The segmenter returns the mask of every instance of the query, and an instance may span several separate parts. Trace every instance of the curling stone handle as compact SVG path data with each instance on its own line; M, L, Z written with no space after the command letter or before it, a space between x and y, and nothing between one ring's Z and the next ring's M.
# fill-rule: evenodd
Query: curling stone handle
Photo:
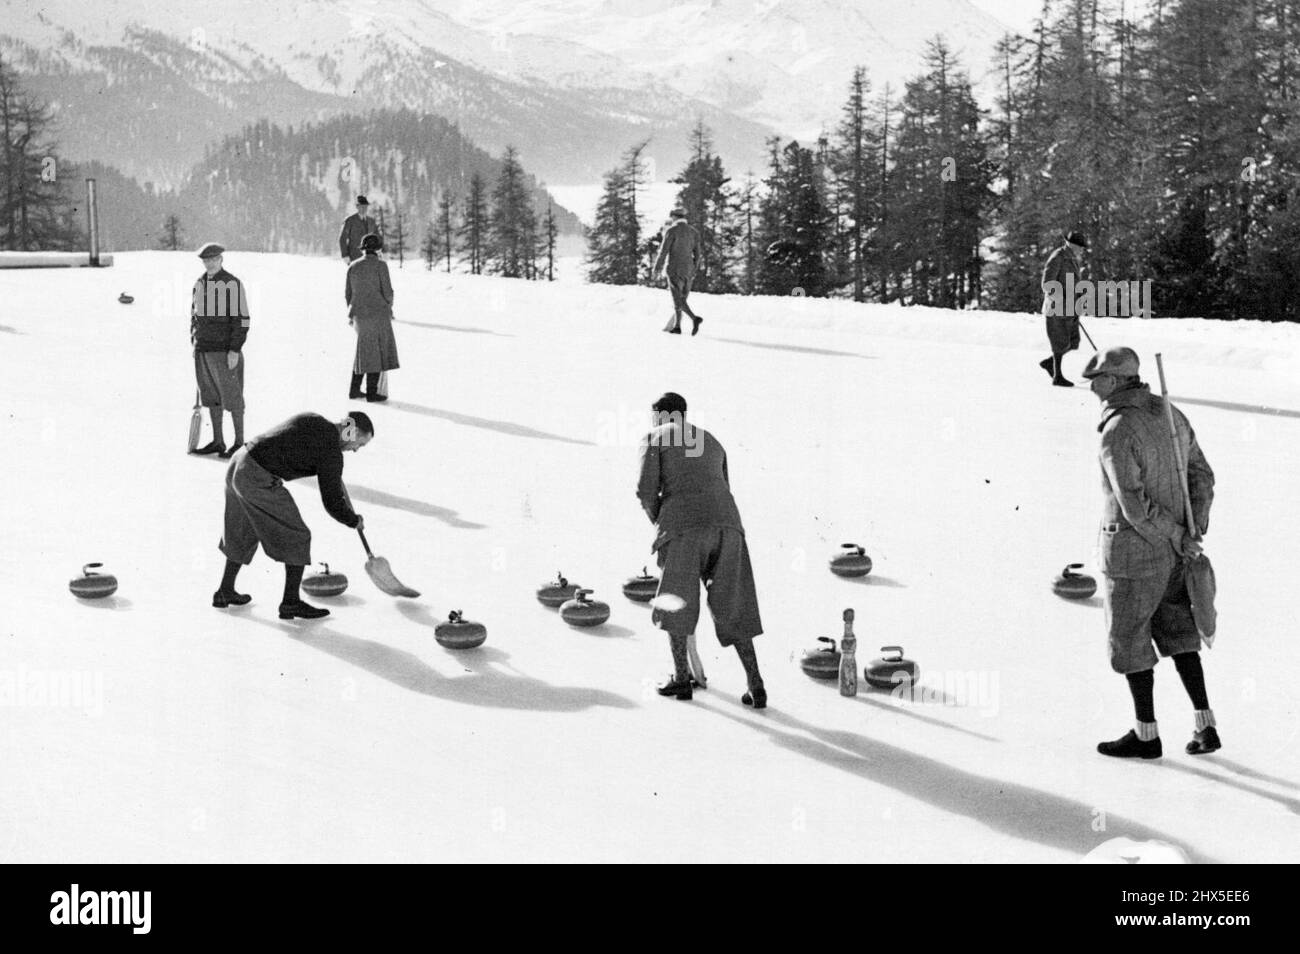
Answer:
M1078 574L1072 571L1081 570L1085 564L1079 563L1071 563L1066 566L1062 573L1063 577L1068 578L1077 576Z
M574 593L574 598L581 602L586 602L588 597L594 592L589 589L579 589Z
M88 576L99 575L92 572L92 568L100 568L104 565L100 562L94 562L83 565L82 569L84 576Z
M329 567L327 563L322 562L323 573L327 574L330 572Z
M862 555L865 553L864 548L859 545L852 543L843 543L840 547L857 555Z
M901 660L904 652L903 647L894 645L891 646L885 646L881 647L881 651L885 653L896 652Z
M830 652L834 652L836 649L836 642L833 638L827 637L818 637L818 641L828 643Z

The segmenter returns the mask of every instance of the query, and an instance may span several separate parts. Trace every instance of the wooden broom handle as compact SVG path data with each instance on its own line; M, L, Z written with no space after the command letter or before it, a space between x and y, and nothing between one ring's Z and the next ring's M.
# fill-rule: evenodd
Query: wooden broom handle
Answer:
M1156 360L1161 389L1161 395L1164 400L1166 415L1172 440L1176 466L1178 471L1184 503L1185 516L1188 530L1194 540L1199 541L1201 537L1194 517L1190 497L1186 465L1182 458L1182 454L1178 439L1172 405L1169 401L1161 354L1156 353Z

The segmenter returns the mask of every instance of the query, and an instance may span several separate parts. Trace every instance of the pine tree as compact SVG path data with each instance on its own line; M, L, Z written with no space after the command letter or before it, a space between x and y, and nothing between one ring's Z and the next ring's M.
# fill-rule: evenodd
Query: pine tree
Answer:
M482 273L485 262L485 247L488 236L489 220L485 183L481 175L476 172L471 178L469 192L465 200L463 216L459 234L462 255L468 258L471 274L477 275Z
M440 237L434 222L429 222L420 247L420 253L426 265L426 270L431 271L436 260L441 257Z
M543 246L546 257L546 275L547 281L554 281L554 263L558 230L558 225L555 218L553 205L548 203L547 210L542 223Z
M843 109L843 115L830 165L834 175L837 198L837 221L842 216L841 242L852 284L854 301L865 301L868 279L868 241L876 220L879 201L879 181L875 174L877 153L879 149L879 134L870 121L867 99L870 87L865 68L857 67L853 72L848 99Z
M440 247L445 260L445 266L448 274L451 270L452 256L454 249L454 236L453 213L450 193L444 189L439 199L438 208L438 216L435 226L437 232L440 237Z
M400 269L404 263L404 255L408 247L408 237L406 232L402 213L398 210L395 214L395 224L391 236L385 240L385 249L389 257L396 255Z
M698 120L691 134L691 157L683 171L669 181L681 186L677 196L677 204L686 212L686 221L698 231L701 241L701 259L692 286L702 292L724 293L735 291L735 283L730 271L730 258L739 234L739 227L735 218L734 201L720 157L713 154L712 133L702 120Z
M645 169L642 155L648 140L635 145L625 152L619 166L605 174L602 196L597 208L593 225L587 235L588 249L586 257L589 281L610 284L635 284L641 281L648 281L654 247L653 241L643 244L640 218L637 209L637 194L645 179Z
M756 293L758 274L758 260L755 241L755 229L758 211L757 185L752 172L748 172L739 192L736 205L737 223L740 236L740 291L748 296Z
M179 250L183 241L183 231L178 217L173 213L166 216L163 222L159 243L160 248L173 251Z
M505 277L522 278L530 277L535 253L537 223L530 192L524 180L524 173L513 147L507 146L502 162L501 171L492 194L492 208L490 216L488 256L493 272Z
M758 276L759 291L764 294L822 296L828 289L827 255L829 250L830 217L824 203L821 178L815 153L792 141L782 150L778 139L770 139L770 170L766 183L767 191L760 206L759 225L761 255Z

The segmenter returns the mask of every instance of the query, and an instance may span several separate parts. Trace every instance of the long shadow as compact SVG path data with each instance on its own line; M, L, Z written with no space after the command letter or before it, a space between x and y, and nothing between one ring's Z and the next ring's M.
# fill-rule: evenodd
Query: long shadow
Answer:
M855 358L865 360L875 360L875 356L857 353L805 346L747 341L739 339L717 338L712 340L757 348L809 354Z
M456 511L418 500L399 496L360 485L348 483L348 491L353 500L384 507L400 510L417 515L434 518L456 528L465 529L484 529L485 525L460 518Z
M443 675L413 654L378 642L347 635L317 624L275 623L258 619L254 621L273 629L305 645L363 669L404 689L452 702L506 709L560 712L577 712L598 706L628 709L637 707L634 702L618 694L596 688L555 686L513 670L504 673L491 665L469 671L473 675L451 678ZM493 647L489 652L466 650L456 653L457 658L467 662L476 657L489 661L503 662L509 655ZM430 631L430 643L437 648Z
M1229 771L1247 778L1292 789L1300 790L1300 784L1293 781L1264 773L1231 760L1223 758L1217 755L1210 755L1202 758L1209 763L1219 765Z
M24 335L25 333L17 329L4 325L0 325L0 332L17 335Z
M882 785L953 815L964 816L1002 834L1071 852L1081 857L1118 833L1137 839L1178 842L1169 835L1114 814L1107 814L1107 832L1092 832L1094 806L1007 780L977 775L917 753L846 731L824 729L770 709L749 718L737 715L705 702L709 711L769 735L775 744L867 781ZM1216 861L1189 847L1179 845L1195 863L1211 863Z
M516 337L513 335L492 330L470 327L462 327L398 319L394 319L394 323L413 326L433 330L507 337Z
M1256 786L1226 778L1221 775L1174 761L1160 759L1161 767L1172 769L1236 789L1278 803L1294 814L1300 815L1300 799L1274 794Z
M630 628L607 622L599 625L588 627L565 624L570 631L580 634L586 634L606 638L633 638L637 634Z
M453 423L495 431L512 436L556 441L566 443L590 446L596 446L594 442L572 438L539 430L518 424L473 416L447 410L427 407L406 402L389 400L385 406L394 409L419 414L449 421Z
M1292 418L1300 418L1300 410L1294 410L1224 401L1171 396L1171 401L1180 404L1187 404L1245 413Z
M958 726L937 718L913 711L901 704L873 697L869 692L860 690L856 699L861 703L902 715L942 728L957 732L986 741L1000 743L1000 739Z

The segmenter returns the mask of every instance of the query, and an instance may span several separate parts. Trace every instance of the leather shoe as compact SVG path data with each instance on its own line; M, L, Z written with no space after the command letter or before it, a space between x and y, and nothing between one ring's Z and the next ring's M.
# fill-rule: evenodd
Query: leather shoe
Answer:
M213 441L208 444L194 450L192 453L196 455L208 455L219 454L225 451L225 447L224 443Z
M318 619L329 615L330 611L326 608L314 607L302 601L298 601L281 603L278 610L279 618L283 620L296 618L309 619Z

